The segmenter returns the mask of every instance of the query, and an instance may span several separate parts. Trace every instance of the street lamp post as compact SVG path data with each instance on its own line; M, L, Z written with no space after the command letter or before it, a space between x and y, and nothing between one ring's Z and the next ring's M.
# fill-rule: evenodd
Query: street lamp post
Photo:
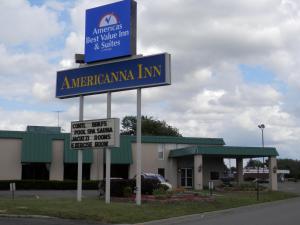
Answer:
M262 135L262 148L264 148L264 133L263 133L265 126L264 124L261 124L257 126L259 127L257 128L261 129ZM259 200L259 181L258 183L259 179L259 165L257 165L258 169L258 173L257 186L257 200ZM263 164L262 162L263 166L263 177L264 175L264 155L263 158Z
M64 112L61 110L56 110L52 112L56 112L57 114L57 127L59 127L60 123L59 125L59 121L60 117L59 117L61 112Z
M265 125L263 124L259 125L258 124L258 128L260 128L262 132L262 146L264 149L264 131Z
M259 126L258 124L258 128L260 128L262 133L262 148L264 148L264 131L265 125L264 124L260 124ZM264 156L263 158L263 174L264 172Z

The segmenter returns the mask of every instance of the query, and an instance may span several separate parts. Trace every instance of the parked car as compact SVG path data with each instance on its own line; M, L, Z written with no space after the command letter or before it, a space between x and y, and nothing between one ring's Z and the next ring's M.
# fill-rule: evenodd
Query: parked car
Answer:
M159 174L151 173L142 173L141 176L142 179L151 179L159 181L159 182L161 185L165 185L170 190L172 189L172 185L166 181L164 177Z
M234 181L234 174L230 173L225 173L227 174L223 174L225 175L219 179L223 182L224 185L230 185L230 182Z

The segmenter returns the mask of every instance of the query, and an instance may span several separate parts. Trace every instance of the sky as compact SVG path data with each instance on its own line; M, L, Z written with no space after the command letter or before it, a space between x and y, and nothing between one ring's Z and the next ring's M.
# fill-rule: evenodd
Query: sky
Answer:
M212 0L208 1L188 0L137 0L137 54L149 55L165 52L171 53L172 84L168 86L142 89L142 114L161 120L179 129L183 136L200 137L222 137L227 145L236 146L261 146L261 132L257 125L265 124L265 146L276 147L281 158L300 159L300 100L300 75L298 65L300 65L300 0ZM116 1L106 0L71 0L67 1L51 0L0 0L0 76L0 130L25 130L27 125L46 126L61 126L66 133L70 130L70 122L78 119L79 98L55 99L56 71L76 67L74 60L74 53L84 53L85 10ZM122 117L136 114L136 90L112 93L112 117ZM85 97L84 112L84 119L97 119L106 117L106 94ZM58 122L57 111L61 111Z

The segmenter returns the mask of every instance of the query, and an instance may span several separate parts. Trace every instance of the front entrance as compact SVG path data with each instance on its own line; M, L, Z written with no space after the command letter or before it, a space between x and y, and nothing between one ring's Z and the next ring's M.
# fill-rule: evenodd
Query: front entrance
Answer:
M191 168L182 168L180 169L181 179L181 186L187 188L192 188L193 186L193 169Z

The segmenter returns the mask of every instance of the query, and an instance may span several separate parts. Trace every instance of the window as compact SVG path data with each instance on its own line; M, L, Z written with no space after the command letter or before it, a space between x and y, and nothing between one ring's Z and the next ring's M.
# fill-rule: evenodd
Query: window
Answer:
M78 167L77 163L65 163L64 166L64 180L77 180L77 173L78 172L77 165ZM85 180L90 180L90 164L87 163L83 163L82 166L82 179Z
M129 171L129 165L125 164L124 165L122 164L111 164L111 178L119 178L128 179ZM106 164L104 164L103 169L103 178L107 177L106 176Z
M160 144L158 147L158 159L160 160L164 160L164 145Z
M213 180L218 180L219 178L219 172L211 172L210 175L210 179Z
M24 163L22 166L22 179L26 179L41 180L49 180L49 164L43 163Z
M159 174L163 177L165 178L165 169L163 168L158 168L158 174Z

